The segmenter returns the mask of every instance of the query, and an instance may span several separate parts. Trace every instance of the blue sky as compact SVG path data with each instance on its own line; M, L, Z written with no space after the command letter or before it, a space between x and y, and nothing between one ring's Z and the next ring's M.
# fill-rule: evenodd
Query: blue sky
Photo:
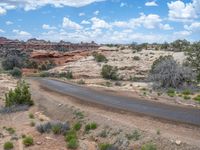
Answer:
M8 38L15 39L26 40L30 38L35 38L55 41L66 40L64 41L78 42L82 41L86 42L95 41L99 43L130 43L134 41L139 43L144 42L162 42L166 41L169 42L178 39L186 39L192 41L196 41L200 40L200 0L122 0L47 0L43 1L33 0L0 0L0 35Z

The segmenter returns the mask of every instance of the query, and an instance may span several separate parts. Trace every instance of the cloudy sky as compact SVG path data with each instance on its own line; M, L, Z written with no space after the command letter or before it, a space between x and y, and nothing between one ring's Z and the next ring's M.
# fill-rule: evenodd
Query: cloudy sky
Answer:
M192 41L200 40L200 0L130 0L0 0L0 35L8 38L24 40L31 38L36 38L54 41L58 41L62 40L74 42L85 41L83 42L95 41L99 43L130 43L134 41L139 43L144 42L162 42L166 41L169 42L179 38L180 39L186 39Z

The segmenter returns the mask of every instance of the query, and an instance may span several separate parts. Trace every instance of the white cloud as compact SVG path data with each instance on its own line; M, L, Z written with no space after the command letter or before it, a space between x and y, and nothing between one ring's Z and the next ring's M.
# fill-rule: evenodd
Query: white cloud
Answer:
M58 29L54 26L51 26L47 24L43 24L42 27L43 29L48 30L53 30Z
M94 17L92 18L91 19L92 23L92 27L90 28L94 29L103 28L108 28L106 29L111 28L111 25L104 20Z
M184 25L184 27L185 29L193 32L198 31L200 31L200 22L194 22L190 25Z
M169 3L167 3L169 10L168 15L170 20L177 21L188 21L194 19L198 17L198 14L200 10L200 0L194 0L190 3L185 3L179 0L175 1L173 1Z
M192 34L191 33L190 31L184 31L186 30L182 31L174 32L174 34L178 40L178 38L184 39L183 38L188 36Z
M94 12L94 15L98 15L100 13L98 9L97 11Z
M85 13L79 13L80 18L81 16L85 16Z
M12 25L14 23L10 21L6 21L6 23L5 21L6 25Z
M90 24L90 22L86 20L84 20L80 23L82 24L86 24L84 25Z
M0 7L0 15L6 14L7 11L5 11L7 10L2 7Z
M69 18L65 17L63 19L63 23L62 24L63 28L68 28L78 30L82 29L82 26L81 26L75 22L71 21Z
M173 26L172 28L169 24L160 24L160 29L167 30L173 30Z
M159 25L162 20L159 15L155 14L148 14L150 15L141 14L141 16L139 18L133 19L130 20L130 26L137 27L137 26L141 26L141 25L148 29L153 29Z
M30 10L34 10L41 7L48 5L50 5L56 7L70 6L71 7L80 7L88 5L95 2L100 2L105 0L81 0L83 1L77 0L14 0L16 1L10 0L3 0L3 2L0 2L0 6L4 6L3 8L7 9L22 8L27 11Z
M116 21L112 23L112 25L117 27L124 28L128 28L129 27L129 23L124 21Z
M12 32L16 34L10 37L10 38L24 40L26 40L32 37L32 36L29 32L23 31L17 30L19 29L14 29Z
M129 5L126 3L121 2L120 5L120 7L125 7Z
M0 29L0 33L3 33L6 32L2 29Z
M150 2L151 1L147 2L146 1L145 6L157 6L159 5L155 2L157 1L152 1Z

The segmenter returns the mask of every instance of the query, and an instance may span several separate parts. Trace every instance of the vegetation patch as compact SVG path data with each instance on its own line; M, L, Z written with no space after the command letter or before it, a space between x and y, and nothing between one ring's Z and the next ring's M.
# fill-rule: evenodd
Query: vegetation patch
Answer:
M144 144L141 149L142 150L157 150L156 145L155 145L151 143L146 143L148 144Z
M100 62L107 62L108 61L106 57L102 54L95 52L92 53L92 54L95 60L95 61Z
M101 73L102 77L106 79L117 80L118 78L118 74L117 71L118 73L118 69L119 68L115 67L108 65L104 65L102 68Z
M31 93L30 93L28 84L23 81L19 81L21 82L18 82L17 87L13 90L11 89L5 96L5 106L8 107L20 105L26 105L30 106L34 104L31 98Z
M28 147L34 145L34 141L32 137L30 136L28 136L24 138L23 141L24 146Z
M63 135L70 129L68 124L66 122L54 121L52 122L47 122L43 124L37 125L36 128L38 132L43 133L50 133L51 131L55 134L63 134Z
M10 150L14 148L14 146L12 142L11 141L7 141L9 142L4 143L4 150Z

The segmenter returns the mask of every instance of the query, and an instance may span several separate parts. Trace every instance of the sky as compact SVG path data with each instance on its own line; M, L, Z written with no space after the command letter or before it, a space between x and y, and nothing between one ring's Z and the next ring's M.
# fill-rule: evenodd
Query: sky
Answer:
M158 42L156 43L169 42L179 39L186 39L190 41L200 41L200 0L0 0L0 36L6 37L12 39L26 40L32 38L48 40L57 42L61 40L73 42L89 42L94 41L98 43L130 43L134 42L141 43L146 42L151 43Z

